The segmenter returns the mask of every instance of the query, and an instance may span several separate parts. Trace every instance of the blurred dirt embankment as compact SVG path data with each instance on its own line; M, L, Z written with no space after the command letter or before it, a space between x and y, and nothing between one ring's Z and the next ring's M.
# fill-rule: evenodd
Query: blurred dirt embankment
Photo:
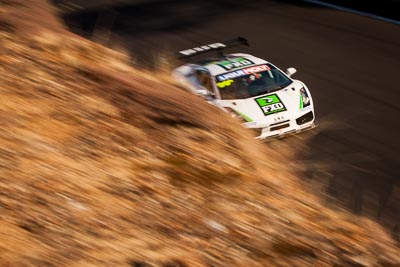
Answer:
M252 140L251 134L228 116L194 96L179 89L163 73L153 74L132 69L126 56L89 42L67 32L54 14L52 7L46 1L0 0L0 122L0 266L400 266L400 251L384 231L370 221L324 207L317 198L306 192L287 169L290 159Z

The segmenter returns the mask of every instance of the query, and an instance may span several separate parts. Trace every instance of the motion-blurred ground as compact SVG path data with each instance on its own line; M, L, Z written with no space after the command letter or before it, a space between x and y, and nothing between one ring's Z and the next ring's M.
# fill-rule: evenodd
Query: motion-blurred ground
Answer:
M127 57L68 33L53 14L52 8L44 1L1 0L0 5L0 121L0 266L400 266L400 250L380 227L368 220L328 209L298 184L297 180L290 171L290 155L296 152L287 146L285 156L253 140L251 134L228 116L174 85L163 73L153 74L131 69Z

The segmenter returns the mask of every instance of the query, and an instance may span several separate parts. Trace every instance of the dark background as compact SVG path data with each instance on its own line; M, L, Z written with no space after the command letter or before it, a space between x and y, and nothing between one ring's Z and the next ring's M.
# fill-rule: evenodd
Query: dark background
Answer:
M400 0L323 0L325 2L361 11L369 13L392 19L399 20L400 18Z
M400 0L322 0L324 2L361 11L396 20L400 20ZM155 1L149 0L113 0L115 1L106 0L52 0L55 4L63 8L64 12L80 12L82 7L86 10L96 10L108 8L112 8L118 6L128 5L132 3L136 4L150 2L169 2L164 0ZM282 0L279 2L285 2L295 4L303 4L303 0ZM226 1L230 3L234 1Z

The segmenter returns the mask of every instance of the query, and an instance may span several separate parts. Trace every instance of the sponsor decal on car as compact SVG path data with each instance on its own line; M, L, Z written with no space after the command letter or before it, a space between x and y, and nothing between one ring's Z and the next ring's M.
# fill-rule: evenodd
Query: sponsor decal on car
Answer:
M220 81L222 81L235 78L246 75L242 70L239 70L235 71L224 74L217 76L217 80Z
M250 67L235 71L226 73L221 75L218 75L217 78L218 81L222 81L239 77L246 75L247 75L258 72L267 71L271 69L266 65L260 65L258 66Z
M220 62L216 63L219 66L225 69L226 70L231 70L233 69L247 66L255 64L252 61L244 58L238 57L240 58L236 58L225 61Z
M250 74L258 72L266 71L270 70L269 66L265 65L261 65L257 66L251 67L244 69L243 68L243 72L246 74Z
M271 94L273 95L269 95L256 98L255 100L263 112L265 116L266 116L284 111L286 111L286 108L282 102L276 94Z
M231 80L227 80L219 82L216 83L218 88L223 88L227 86L229 86L235 81L233 80L229 79Z

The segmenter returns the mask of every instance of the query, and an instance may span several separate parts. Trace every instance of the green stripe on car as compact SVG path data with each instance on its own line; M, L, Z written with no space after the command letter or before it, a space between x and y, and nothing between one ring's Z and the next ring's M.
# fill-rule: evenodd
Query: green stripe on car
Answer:
M300 107L298 108L302 109L303 107L303 102L301 92L300 95Z
M244 114L236 110L234 110L235 112L248 122L253 122L253 120L251 118Z

